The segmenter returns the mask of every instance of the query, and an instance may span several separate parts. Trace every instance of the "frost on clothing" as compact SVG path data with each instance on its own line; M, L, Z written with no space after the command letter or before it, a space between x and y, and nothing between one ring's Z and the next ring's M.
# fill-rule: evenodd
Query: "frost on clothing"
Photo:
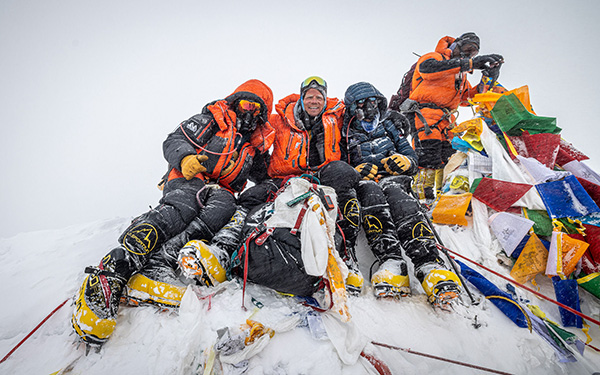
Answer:
M413 140L419 160L419 167L438 169L445 164L450 155L455 151L446 143L453 138L448 129L450 123L455 120L453 115L448 115L449 111L455 110L469 98L477 94L477 88L473 88L466 78L470 68L469 59L452 58L452 51L449 47L456 39L446 36L439 41L434 52L427 53L419 58L412 82L412 90L409 98L417 102L426 124L417 116L412 113L410 119L414 124L417 135Z
M209 159L202 164L208 169L199 178L210 179L234 191L242 191L247 180L258 181L266 178L264 155L272 145L274 137L274 132L268 122L268 116L272 103L272 94L268 87L256 80L252 80L241 86L231 95L224 99L207 104L200 114L196 115L180 124L168 137L163 144L163 150L165 158L169 163L168 180L182 176L179 167L183 158L187 156L196 154L207 155ZM247 100L261 103L261 110L256 121L255 129L244 129L241 125L235 110L240 100ZM224 171L231 163L235 164L229 173L222 175Z
M404 116L394 111L386 111L388 101L372 84L360 82L350 86L346 91L345 102L347 109L343 131L343 137L348 140L347 157L353 167L365 163L372 163L378 166L381 178L379 182L369 180L360 182L357 190L362 212L362 225L371 250L381 264L390 259L402 260L402 248L412 261L416 269L428 263L440 263L432 232L417 200L410 193L412 176L417 170L416 155L402 134L401 129L405 121ZM358 100L377 97L379 114L384 114L381 121L375 120L376 124L370 132L364 129L358 117ZM394 154L399 154L409 157L411 166L399 176L388 176L380 160ZM419 281L423 281L424 275L419 274Z
M387 105L387 100L376 88L369 84L362 82L349 87L345 95L345 103L347 107L344 119L344 125L342 129L342 138L347 147L342 149L342 159L354 166L367 162L376 165L380 171L384 170L381 160L393 154L407 155L411 162L411 167L402 174L413 175L417 172L417 156L405 137L404 130L408 125L406 117L394 111L386 111ZM357 100L373 97L378 99L379 120L374 120L373 130L366 131L357 117Z
M345 107L342 102L334 98L327 98L325 111L308 130L308 120L304 116L299 104L300 96L296 94L292 94L280 100L275 107L276 113L271 115L270 122L276 133L272 155L268 170L269 175L273 178L282 178L289 175L297 175L307 172L315 171L332 161L339 160L341 155L340 148L341 137L340 128Z
M169 135L163 145L164 155L170 166L159 205L136 218L119 238L120 245L112 250L90 274L79 291L80 301L73 316L73 327L83 340L94 343L103 343L111 335L114 325L108 329L103 328L104 323L114 323L117 307L113 297L120 297L124 285L136 271L149 278L166 275L160 269L172 269L175 256L172 252L177 251L191 238L209 240L226 224L235 212L235 200L232 191L242 190L250 176L255 156L266 152L271 145L273 133L267 121L272 105L272 92L265 84L257 80L250 80L241 85L228 98L208 104L200 114L183 123ZM187 179L181 172L181 161L185 156L206 153L206 172ZM241 99L260 103L260 111L250 114L237 109ZM105 288L93 288L96 280L108 279L112 286ZM84 319L85 313L102 317L92 324ZM216 182L221 186L215 189L206 187L208 182Z

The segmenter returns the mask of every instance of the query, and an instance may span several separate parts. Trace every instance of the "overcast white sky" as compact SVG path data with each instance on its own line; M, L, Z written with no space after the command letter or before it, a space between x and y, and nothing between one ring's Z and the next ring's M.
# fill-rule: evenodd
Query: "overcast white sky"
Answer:
M305 1L102 1L0 0L0 208L0 238L23 232L66 227L73 224L117 217L134 217L156 204L161 195L155 186L168 167L162 156L162 141L180 122L199 112L206 102L225 97L246 79L259 78L272 87L276 101L290 93L298 91L300 82L309 75L320 75L329 82L329 96L343 97L346 87L358 81L370 81L389 98L397 89L403 74L417 58L411 52L421 54L433 50L440 37L474 30L482 39L481 53L501 53L506 59L499 80L509 89L529 84L533 106L539 115L556 117L564 138L593 158L588 164L598 171L600 155L597 104L598 39L600 2L594 1L475 1ZM479 72L470 78L474 84L481 78Z

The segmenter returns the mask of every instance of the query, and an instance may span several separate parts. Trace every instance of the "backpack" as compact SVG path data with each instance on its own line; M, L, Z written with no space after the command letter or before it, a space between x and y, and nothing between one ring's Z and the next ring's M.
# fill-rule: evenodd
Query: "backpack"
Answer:
M291 178L278 193L274 201L260 205L249 212L242 232L244 243L238 254L240 262L237 266L239 274L246 273L248 280L281 292L301 296L310 296L320 288L323 276L312 271L316 268L322 268L327 259L322 258L322 253L315 258L305 255L321 250L327 255L328 241L324 226L310 220L315 213L304 204L313 194L327 214L332 225L326 228L331 231L335 231L335 222L337 215L336 195L333 189L329 187L313 184L302 178ZM311 238L316 241L316 249L310 247L311 243L305 243Z
M417 61L411 67L404 75L402 79L401 84L396 94L392 95L388 108L396 111L400 111L400 107L403 102L410 97L413 76L417 66Z

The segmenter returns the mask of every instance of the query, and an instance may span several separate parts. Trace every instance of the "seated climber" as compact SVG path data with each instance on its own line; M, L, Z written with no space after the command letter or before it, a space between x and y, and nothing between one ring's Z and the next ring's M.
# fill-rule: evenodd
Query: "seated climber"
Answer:
M404 115L392 110L386 111L388 101L372 84L361 81L347 88L344 100L346 107L342 136L348 141L342 157L363 176L356 189L362 212L362 225L371 250L379 262L379 268L370 279L377 297L410 295L409 277L401 249L413 263L416 277L423 287L431 303L436 304L445 303L459 295L461 283L457 275L448 269L440 257L432 231L418 201L411 193L412 176L418 171L417 156L405 137L409 124Z
M359 173L344 161L340 160L343 140L341 136L340 129L343 120L344 104L340 99L327 97L327 82L319 77L313 76L306 79L300 84L300 94L291 94L280 100L275 106L275 113L271 115L270 122L276 134L267 171L271 178L244 191L237 200L237 224L227 225L230 230L240 232L248 212L263 204L280 189L288 178L305 175L314 177L314 181L322 185L331 187L335 190L340 213L337 219L338 230L336 237L338 251L351 270L346 283L350 290L356 284L362 284L355 261L354 248L359 229L360 212L355 189L360 179ZM226 245L226 240L220 241L220 245L231 253L240 247L235 235L230 235L231 243Z
M266 178L264 160L273 140L273 132L268 122L273 100L271 89L259 80L248 80L227 97L207 104L200 113L183 122L163 142L164 155L169 164L169 170L164 179L163 195L157 207L137 217L119 238L119 244L103 258L98 266L86 268L87 275L77 295L76 305L71 320L74 330L85 343L102 345L114 331L119 304L126 284L133 300L151 299L166 306L177 305L182 292L164 280L176 280L174 273L180 248L190 239L209 240L230 220L235 211L235 193L243 190L248 179L259 181ZM222 280L218 273L206 282ZM218 254L212 260L216 261Z

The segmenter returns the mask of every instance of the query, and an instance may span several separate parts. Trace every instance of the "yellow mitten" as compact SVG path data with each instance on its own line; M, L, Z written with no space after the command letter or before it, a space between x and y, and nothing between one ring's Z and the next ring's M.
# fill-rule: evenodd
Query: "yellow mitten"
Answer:
M408 170L411 166L411 161L407 156L398 154L393 154L392 156L382 159L382 162L386 171L392 175L399 175L404 172Z
M360 173L362 179L365 180L374 180L378 172L378 167L374 164L366 162L361 164L354 168Z
M207 169L201 163L208 160L208 156L204 155L188 155L182 159L181 164L181 171L183 175L186 180L190 180L199 173L205 172Z

